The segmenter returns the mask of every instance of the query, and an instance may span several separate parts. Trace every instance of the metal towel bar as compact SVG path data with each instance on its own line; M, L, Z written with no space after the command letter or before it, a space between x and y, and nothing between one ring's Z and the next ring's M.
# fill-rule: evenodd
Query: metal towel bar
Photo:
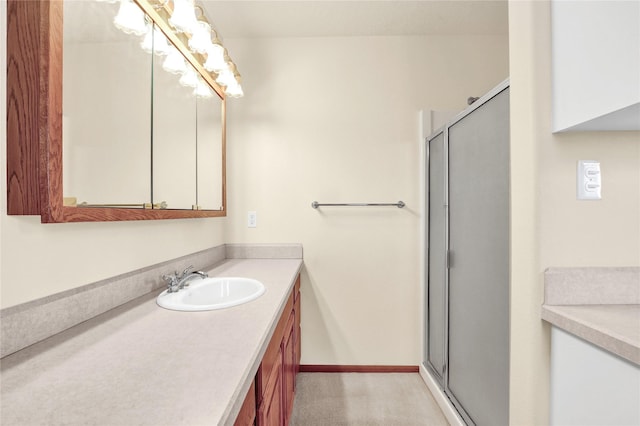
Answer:
M316 200L311 203L312 208L316 209L321 206L354 206L358 207L379 206L395 206L399 208L405 207L405 203L402 201L395 203L318 203Z

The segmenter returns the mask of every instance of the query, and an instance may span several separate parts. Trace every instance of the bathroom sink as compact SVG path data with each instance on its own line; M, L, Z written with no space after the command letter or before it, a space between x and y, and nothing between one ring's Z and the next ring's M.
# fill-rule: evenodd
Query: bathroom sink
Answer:
M176 292L168 293L168 289L164 291L157 297L157 304L163 308L181 311L201 311L221 309L238 305L254 300L262 295L265 291L264 284L254 279L235 277L213 277L202 279L191 279L189 286Z

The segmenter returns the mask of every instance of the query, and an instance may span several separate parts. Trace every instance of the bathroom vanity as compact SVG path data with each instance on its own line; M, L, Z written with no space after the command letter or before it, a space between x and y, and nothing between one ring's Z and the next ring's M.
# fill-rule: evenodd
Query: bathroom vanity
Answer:
M255 396L257 412L257 425L279 425L288 424L293 405L295 386L295 376L299 370L300 360L300 280L298 276L281 315L270 342L263 357L255 379ZM236 422L236 424L250 425L255 424L252 422L242 423ZM249 394L248 399L254 398Z
M211 276L236 276L256 279L265 285L266 292L256 300L231 308L200 312L171 311L157 306L155 299L161 291L154 291L33 345L2 358L2 411L0 421L3 425L42 424L172 424L254 424L283 424L291 412L296 375L300 358L300 272L303 259L230 258L205 271Z
M640 268L550 268L545 273L545 303L542 309L542 318L552 325L550 394L550 425L587 425L640 424L640 418L640 325Z

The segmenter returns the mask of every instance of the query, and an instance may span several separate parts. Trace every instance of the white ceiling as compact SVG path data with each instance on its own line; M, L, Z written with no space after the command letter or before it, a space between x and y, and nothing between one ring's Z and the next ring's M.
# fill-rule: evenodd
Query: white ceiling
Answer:
M278 0L225 1L213 0L200 0L209 19L224 38L354 36L433 35L504 35L508 34L508 23L507 0L420 0L416 1L394 0L302 0L298 1Z

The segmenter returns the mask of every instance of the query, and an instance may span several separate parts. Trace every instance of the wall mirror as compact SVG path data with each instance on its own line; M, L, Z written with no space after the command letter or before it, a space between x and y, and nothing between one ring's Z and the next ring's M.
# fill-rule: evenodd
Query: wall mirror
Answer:
M63 60L62 111L63 197L77 199L76 204L140 206L151 202L151 162L152 154L151 125L153 68L152 56L140 48L140 40L132 34L126 34L113 25L116 4L92 1L63 1ZM176 151L182 151L181 145L176 145Z
M188 51L186 36L163 32L162 11L144 1L53 0L36 2L9 0L8 5L7 136L8 214L40 214L42 222L99 221L213 217L226 215L225 162L225 93L201 65L205 60ZM114 18L125 3L148 13L144 24L151 37L123 32L114 25ZM158 50L164 46L178 46L181 60L188 72L175 73L165 65L166 53ZM185 84L185 77L191 77L194 84Z

